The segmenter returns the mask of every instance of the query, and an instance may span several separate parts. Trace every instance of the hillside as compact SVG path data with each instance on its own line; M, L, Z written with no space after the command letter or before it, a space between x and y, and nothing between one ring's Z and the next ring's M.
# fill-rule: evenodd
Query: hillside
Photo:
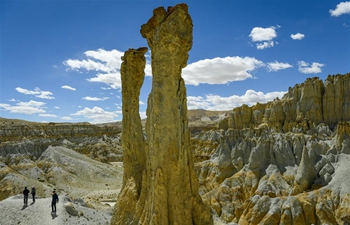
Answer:
M198 156L205 156L209 159L196 163L196 169L200 184L200 192L205 200L223 221L237 223L241 225L252 224L350 224L350 176L350 166L349 161L350 147L350 116L349 112L350 100L350 74L329 76L324 82L316 78L311 78L302 83L290 88L284 97L265 104L258 104L250 107L245 105L234 109L232 114L220 123L219 128L201 132L192 141L194 153Z
M195 169L199 182L200 194L206 203L211 206L215 217L221 218L214 223L248 224L350 224L350 113L350 73L343 75L331 75L324 81L317 78L309 78L305 82L290 88L284 97L267 103L250 106L245 105L226 112L198 110L188 111L188 118L192 135L191 148L195 157ZM62 196L67 195L76 206L80 198L89 206L107 213L113 210L103 202L116 198L122 183L122 153L120 137L121 127L114 124L91 125L86 123L74 124L42 124L1 118L0 169L0 200L21 193L24 185L37 185L39 198L47 198L53 188L57 188Z

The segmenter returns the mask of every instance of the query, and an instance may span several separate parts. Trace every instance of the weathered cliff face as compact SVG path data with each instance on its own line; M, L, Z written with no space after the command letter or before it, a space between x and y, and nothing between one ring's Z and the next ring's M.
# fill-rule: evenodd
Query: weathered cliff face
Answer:
M190 135L188 127L187 113L186 90L180 71L187 65L188 53L192 45L192 21L186 4L179 4L166 10L162 7L155 9L151 19L141 27L141 34L147 40L152 52L152 70L153 74L152 89L148 100L146 130L147 139L145 147L145 168L142 175L142 182L141 191L137 186L140 178L134 174L126 175L123 190L119 197L111 224L157 224L162 225L179 224L183 225L190 224L213 224L209 207L204 204L198 193L198 185L193 166L192 154L190 150ZM140 138L140 134L128 134L123 132L123 138L128 139L127 143ZM121 70L130 73L121 76L136 76L137 83L141 83L138 75L128 68ZM128 112L130 118L123 121L123 127L132 120L132 113ZM138 104L130 105L130 111L138 111ZM142 168L141 162L137 159L135 162L128 163ZM127 151L142 151L143 144L139 141L141 150L133 150L126 148ZM126 96L128 102L138 96ZM122 85L133 86L133 82L129 81ZM130 210L123 210L122 207L131 207ZM129 56L123 56L128 60ZM127 67L129 63L127 61L125 65ZM136 132L140 130L138 125ZM123 95L123 106L125 104Z
M316 78L308 79L303 83L290 89L284 97L265 104L258 104L252 107L244 106L234 109L232 115L219 124L220 130L204 131L192 139L193 149L197 155L210 155L210 159L197 163L196 170L200 183L200 192L205 200L222 220L245 225L250 224L350 224L350 163L350 119L348 110L350 98L350 74L343 75L329 76L324 83Z
M87 155L91 158L104 162L117 161L122 161L122 153L120 141L121 126L115 125L92 125L88 123L36 123L25 121L2 119L0 121L0 156L5 162L7 157L14 154L22 154L27 156L34 160L39 158L44 151L50 146L64 146L83 154Z
M304 83L297 85L289 89L282 99L275 99L274 101L264 104L257 104L251 107L244 105L233 110L232 116L223 121L221 127L238 129L247 128L256 128L260 126L266 125L276 132L305 132L321 123L325 123L332 129L336 126L339 121L346 121L350 120L350 95L349 91L350 87L350 73L343 75L339 75L329 76L324 82L318 78L308 78Z

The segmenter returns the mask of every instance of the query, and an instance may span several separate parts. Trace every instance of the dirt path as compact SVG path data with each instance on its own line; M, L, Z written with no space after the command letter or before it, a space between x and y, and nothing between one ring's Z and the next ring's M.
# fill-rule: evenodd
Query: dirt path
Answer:
M0 202L0 225L16 225L20 224L27 225L74 225L72 224L87 225L104 225L109 224L111 216L109 213L98 211L85 207L74 205L76 209L80 212L81 216L75 216L69 215L63 205L68 201L65 201L63 196L59 196L60 200L56 206L57 210L56 214L51 214L51 198L36 199L35 203L32 203L31 199L28 200L28 205L26 208L23 203L23 195L17 195L4 200Z

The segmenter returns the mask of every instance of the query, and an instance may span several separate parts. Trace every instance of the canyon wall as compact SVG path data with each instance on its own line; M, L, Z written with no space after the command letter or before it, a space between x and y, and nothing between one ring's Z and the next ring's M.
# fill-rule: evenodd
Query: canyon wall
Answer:
M264 104L257 104L250 107L246 105L233 109L233 113L218 125L219 129L201 132L192 139L192 149L196 155L211 158L197 162L195 167L200 183L200 192L204 199L215 211L217 216L226 222L237 223L241 225L256 224L350 224L350 218L350 163L350 116L349 112L350 96L350 74L329 76L324 82L317 78L310 78L303 83L290 88L283 98Z
M220 128L226 129L229 128L239 129L248 128L257 128L263 126L268 126L276 132L305 132L321 123L325 123L332 129L336 126L339 121L346 121L350 120L350 73L343 75L334 75L328 76L324 82L316 77L307 79L302 84L298 84L288 90L282 99L275 99L274 101L263 104L259 103L251 107L246 105L235 108L231 116L221 122Z

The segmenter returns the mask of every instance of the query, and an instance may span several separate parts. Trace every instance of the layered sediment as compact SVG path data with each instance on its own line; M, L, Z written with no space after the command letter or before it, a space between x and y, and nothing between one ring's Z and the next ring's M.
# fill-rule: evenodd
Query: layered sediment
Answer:
M215 211L218 216L226 222L233 222L241 225L264 224L340 224L350 224L350 204L349 200L350 192L350 168L349 163L350 155L350 120L348 108L350 104L350 74L329 76L324 82L317 78L311 78L302 83L290 88L283 98L268 103L251 106L246 105L233 109L233 113L219 124L219 129L202 132L192 139L193 149L196 155L210 155L210 159L197 163L196 170L200 183L200 192L205 200ZM216 146L215 151L209 151Z

